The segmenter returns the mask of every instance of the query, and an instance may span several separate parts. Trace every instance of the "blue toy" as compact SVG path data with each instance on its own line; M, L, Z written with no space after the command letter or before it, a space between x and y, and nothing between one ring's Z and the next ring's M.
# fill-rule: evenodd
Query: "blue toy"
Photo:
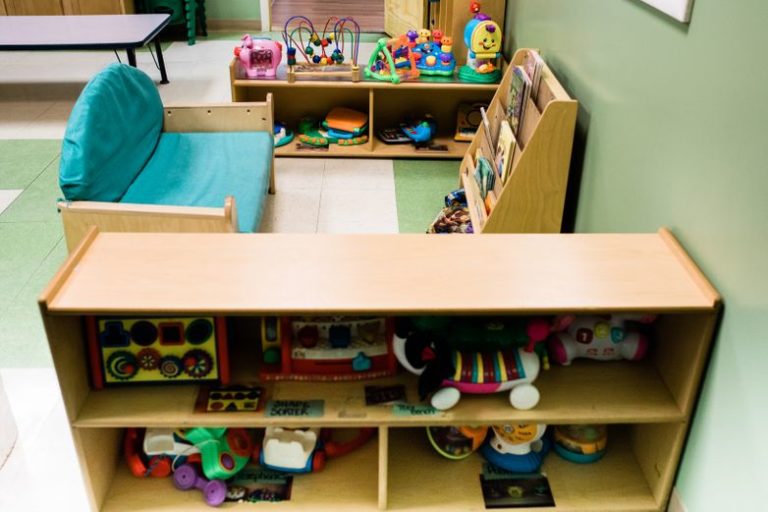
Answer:
M293 131L289 129L285 123L277 121L275 121L274 126L274 146L279 147L283 146L289 143L293 140L294 136Z
M481 447L480 451L484 458L493 465L510 472L519 473L530 473L539 471L544 458L550 449L551 443L544 435L546 431L546 424L507 424L505 425L495 425L491 427L494 435Z
M411 139L414 143L421 144L428 142L436 135L437 129L437 124L434 118L427 113L422 119L410 119L400 125L401 129L405 135Z
M432 32L432 40L417 44L412 50L416 58L416 66L422 76L445 76L449 77L453 76L456 66L456 62L452 52L452 38L443 36L441 31L437 30Z

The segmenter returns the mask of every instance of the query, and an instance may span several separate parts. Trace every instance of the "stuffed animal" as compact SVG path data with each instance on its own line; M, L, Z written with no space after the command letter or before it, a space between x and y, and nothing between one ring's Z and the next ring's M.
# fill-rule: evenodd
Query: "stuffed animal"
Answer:
M429 397L432 406L440 410L450 409L458 403L462 393L481 394L508 391L511 405L518 409L531 409L538 403L540 395L533 383L539 374L540 366L539 356L532 350L513 346L505 348L486 348L472 350L452 348L445 333L438 330L418 329L410 319L401 319L393 339L393 350L400 363L409 371L419 376L418 390L422 401ZM532 329L541 339L526 339L526 344L533 345L547 338L548 329ZM477 346L483 346L482 340L476 336ZM451 331L455 331L455 326L447 325Z
M638 360L643 358L647 352L649 343L648 337L639 328L639 324L651 324L655 319L655 315L608 315L604 316L561 316L556 322L560 330L552 335L547 342L550 358L560 365L568 365L576 358L580 357L598 360Z

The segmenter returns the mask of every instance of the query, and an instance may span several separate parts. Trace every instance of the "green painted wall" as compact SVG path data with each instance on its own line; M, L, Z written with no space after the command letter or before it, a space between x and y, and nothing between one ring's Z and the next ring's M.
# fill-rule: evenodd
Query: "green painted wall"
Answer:
M260 0L206 0L206 10L208 18L213 19L236 20L260 20Z
M690 512L756 511L768 508L768 341L764 323L768 321L768 69L766 53L768 49L768 3L763 0L696 0L690 27L672 20L636 0L509 0L506 30L510 47L539 47L557 76L581 103L576 154L583 152L583 173L575 230L583 232L649 232L665 225L670 227L725 298L725 314L677 481L678 492Z

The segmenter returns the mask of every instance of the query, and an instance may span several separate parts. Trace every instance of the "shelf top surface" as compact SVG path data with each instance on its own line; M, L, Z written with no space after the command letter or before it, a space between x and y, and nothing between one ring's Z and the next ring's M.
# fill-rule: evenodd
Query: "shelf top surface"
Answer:
M302 314L306 313L485 314L584 311L645 311L662 312L714 310L720 298L666 231L655 234L497 235L452 236L412 235L217 234L99 233L73 253L39 300L53 313L139 313Z

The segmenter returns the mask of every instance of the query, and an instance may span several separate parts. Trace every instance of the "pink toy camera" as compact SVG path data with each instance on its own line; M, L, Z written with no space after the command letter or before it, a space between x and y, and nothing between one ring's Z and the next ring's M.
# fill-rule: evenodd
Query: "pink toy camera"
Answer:
M234 54L239 60L244 71L248 79L274 79L276 76L276 71L282 57L282 46L279 42L266 39L252 39L250 35L246 34L241 38L241 46L234 49Z

